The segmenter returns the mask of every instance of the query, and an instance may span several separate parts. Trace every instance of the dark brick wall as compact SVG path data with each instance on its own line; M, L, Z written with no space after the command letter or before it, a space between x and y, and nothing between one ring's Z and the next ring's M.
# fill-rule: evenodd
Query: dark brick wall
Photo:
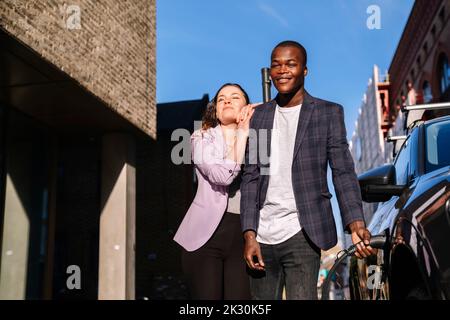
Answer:
M441 95L439 87L438 60L440 54L445 54L450 59L450 0L416 0L389 68L390 82L390 104L392 112L392 116L395 120L401 102L402 92L404 97L408 91L407 86L407 81L412 81L414 87L417 93L423 96L423 85L424 81L428 81L431 87L433 98L432 102L447 101L446 97Z
M100 216L100 163L101 159L99 139L78 137L60 136L59 141L57 179L57 193L56 216L53 299L70 299L74 298L91 299L97 299L98 279L99 222ZM66 270L69 265L76 265L80 267L81 273L81 290L67 290L66 284L67 276Z
M30 47L41 56L69 75L84 87L102 100L115 111L154 138L156 137L156 0L75 0L71 1L57 0L0 0L0 27ZM79 14L70 10L69 5L79 6ZM75 19L79 15L80 23Z
M158 134L158 142L150 143L146 141L138 142L137 155L137 179L136 258L136 298L147 297L154 299L176 299L186 297L186 292L181 271L180 248L172 239L194 196L193 169L191 165L174 165L169 157L173 145L168 134Z

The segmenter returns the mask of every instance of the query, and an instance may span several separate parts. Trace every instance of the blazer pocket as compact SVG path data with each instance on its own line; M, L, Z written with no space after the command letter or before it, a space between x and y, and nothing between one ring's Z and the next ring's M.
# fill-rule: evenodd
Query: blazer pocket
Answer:
M332 198L332 194L329 192L322 192L321 195L326 198L331 199Z

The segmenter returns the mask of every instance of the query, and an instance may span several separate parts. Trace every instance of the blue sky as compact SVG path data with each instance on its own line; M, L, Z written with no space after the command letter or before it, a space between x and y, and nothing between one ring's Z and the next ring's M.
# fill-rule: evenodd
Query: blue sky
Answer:
M207 92L211 98L222 83L229 82L239 82L249 94L253 102L262 101L260 69L269 65L270 50L279 42L288 39L299 41L307 48L309 73L305 86L312 95L337 102L344 105L348 137L353 131L358 109L374 64L378 65L383 74L388 68L413 4L413 0L315 0L244 0L210 1L204 0L162 0L157 2L157 102L166 102L199 99ZM381 12L381 29L369 30L365 24L369 15L366 11L369 5L379 5Z
M295 40L303 44L308 52L309 74L305 81L305 88L314 96L340 103L344 106L347 131L347 136L351 138L358 111L375 63L383 74L388 69L413 5L414 0L280 0L276 1L262 0L229 0L225 1L189 0L159 0L157 6L157 103L199 99L207 92L211 98L222 83L237 82L248 92L252 102L262 101L261 77L260 72L262 67L269 66L271 49L279 42L285 40ZM381 14L381 29L370 30L365 23L369 17L366 9L371 5L379 6ZM334 196L332 203L335 209L338 205Z

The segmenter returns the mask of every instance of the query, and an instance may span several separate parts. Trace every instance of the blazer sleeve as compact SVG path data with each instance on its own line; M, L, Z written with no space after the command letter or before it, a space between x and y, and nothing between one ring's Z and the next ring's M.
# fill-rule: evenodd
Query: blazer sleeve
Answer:
M354 167L354 163L350 153L346 135L343 106L339 105L333 105L329 119L327 139L327 153L328 159L332 172L332 178L338 202L344 228L348 233L348 225L352 222L360 220L364 222L364 217L362 207L362 202L360 189Z
M230 185L239 173L241 169L239 164L232 160L228 159L224 159L223 154L219 148L223 148L223 146L218 146L216 139L207 133L197 131L192 134L191 139L192 157L194 164L201 174L206 177L207 180L216 185L226 186Z
M253 124L254 120L257 116L255 112L250 122L250 135L247 144L245 154L245 163L242 174L242 178L240 187L241 193L240 214L242 231L244 232L250 230L257 232L258 221L259 217L258 192L258 182L260 175L256 157L257 147L257 138L256 134L251 134L256 132Z

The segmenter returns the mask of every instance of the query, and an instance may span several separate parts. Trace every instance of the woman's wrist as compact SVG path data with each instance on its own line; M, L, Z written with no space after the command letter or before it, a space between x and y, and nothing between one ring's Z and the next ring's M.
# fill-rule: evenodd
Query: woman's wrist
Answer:
M237 139L241 139L245 138L244 139L248 138L249 134L249 129L247 128L238 128L236 132L236 135Z

